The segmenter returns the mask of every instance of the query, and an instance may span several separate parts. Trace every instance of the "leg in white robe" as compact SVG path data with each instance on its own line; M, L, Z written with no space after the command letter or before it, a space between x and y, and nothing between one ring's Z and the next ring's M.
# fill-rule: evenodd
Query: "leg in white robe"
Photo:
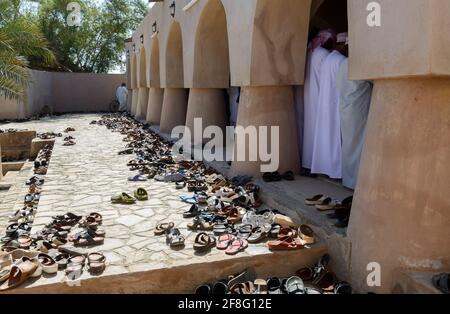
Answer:
M304 118L304 86L302 85L296 85L298 86L294 86L295 104L296 116L297 127L298 141L298 146L299 156L302 156L303 146L303 140Z
M318 101L316 122L311 173L322 174L328 175L331 178L338 179L342 178L342 150L339 109L339 93L336 86L336 76L340 65L346 58L337 51L334 51L327 56L321 67L320 80L319 102Z
M228 90L229 97L230 121L230 125L235 126L236 126L238 112L238 108L240 95L240 87L230 87Z
M304 107L303 130L303 147L301 157L302 155L302 164L304 168L311 169L312 165L312 159L315 133L316 129L315 124L316 124L320 85L321 81L320 74L322 64L325 59L330 53L329 51L321 47L317 47L313 52L308 53L304 89Z
M342 139L342 173L343 185L349 188L354 189L356 185L363 146L364 144L365 130L368 117L373 87L371 81L353 81L348 79L348 60L345 60L341 65L337 75L337 87L340 94L340 115Z

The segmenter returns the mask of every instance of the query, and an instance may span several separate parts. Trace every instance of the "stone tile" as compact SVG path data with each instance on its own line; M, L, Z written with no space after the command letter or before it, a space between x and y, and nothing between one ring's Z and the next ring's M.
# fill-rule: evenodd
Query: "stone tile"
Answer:
M124 215L126 216L121 216L121 217L116 219L115 221L128 227L135 225L140 222L144 220L145 219L136 215Z

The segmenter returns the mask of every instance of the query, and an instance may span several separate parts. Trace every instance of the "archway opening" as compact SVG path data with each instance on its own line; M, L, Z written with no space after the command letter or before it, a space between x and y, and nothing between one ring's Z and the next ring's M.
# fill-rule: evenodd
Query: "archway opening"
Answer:
M171 27L169 32L166 50L166 86L174 88L180 88L184 87L184 79L183 56L183 52L182 33L180 25L178 22L174 22Z
M194 70L194 86L198 86L204 88L225 88L229 86L230 67L229 66L229 54L228 37L226 13L221 0L209 0L202 13L199 20L199 24L196 32L195 47Z
M151 124L160 125L161 114L163 102L164 95L164 91L161 87L160 76L160 47L159 42L158 35L154 35L151 41L150 68L150 72L149 83L150 89L148 97L147 114L146 121Z
M160 87L160 68L159 41L157 37L152 38L152 44L150 60L150 86L153 87Z
M320 31L326 29L333 29L337 33L341 33L348 32L348 21L347 0L313 0L311 10L310 29L309 38L312 39Z
M165 83L164 96L161 114L160 127L160 131L164 133L171 134L174 127L185 124L186 117L188 96L188 90L184 88L184 73L182 31L179 22L173 22L168 35L167 43L165 53Z
M204 7L199 19L195 36L193 75L192 88L189 95L188 107L186 119L186 126L191 130L195 130L194 123L197 118L201 118L203 130L210 126L217 126L224 129L228 123L227 110L226 89L230 84L230 70L227 19L225 9L220 0L209 0ZM194 145L197 146L208 141L208 138L203 138L201 142L197 139L194 139Z
M139 93L138 100L139 98L138 108L136 114L136 118L141 120L146 118L147 110L148 96L147 79L146 70L147 72L146 59L146 52L144 47L141 47L139 55L139 68L138 81Z

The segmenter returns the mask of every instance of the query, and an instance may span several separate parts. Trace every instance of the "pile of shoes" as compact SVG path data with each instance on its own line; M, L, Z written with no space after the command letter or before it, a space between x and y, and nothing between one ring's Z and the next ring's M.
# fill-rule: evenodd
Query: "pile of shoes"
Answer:
M68 136L64 138L64 141L63 146L72 146L76 144L75 139L75 138L71 136Z
M173 145L163 139L158 135L146 129L144 125L126 115L109 114L104 116L93 124L105 126L114 132L119 132L124 136L123 141L127 143L125 149L118 153L122 155L135 154L135 157L128 162L131 171L138 171L135 175L129 177L128 180L138 182L152 179L163 182L170 182L175 184L175 188L181 190L185 189L192 194L180 197L183 202L191 204L191 208L183 213L183 217L192 220L187 226L190 230L199 232L195 240L194 247L195 251L207 251L214 247L232 255L244 251L250 244L264 241L271 237L274 240L268 243L270 249L300 249L312 243L313 234L312 229L305 226L289 231L282 237L278 238L278 233L285 227L292 227L292 223L284 224L275 222L276 215L281 216L277 210L261 210L262 203L259 198L259 186L251 182L252 176L237 176L229 180L211 168L207 168L202 162L184 159L178 156L176 161L172 154ZM167 237L167 243L172 246L179 246L184 245L184 237L179 230L173 227L173 222L165 222L155 228L155 234L161 235L165 233ZM116 203L131 204L136 201L129 195L124 192L110 199ZM275 173L265 174L273 181L280 179L293 180L295 175L289 171L282 175ZM286 217L283 221L292 222ZM306 241L303 237L309 237Z
M9 216L10 226L9 224L5 231L5 236L0 239L3 248L9 249L14 248L28 248L31 243L30 240L30 234L41 193L41 187L45 180L40 177L34 175L32 178L28 179L26 183L29 187L28 194L25 195L24 200L23 207L16 210Z
M0 290L10 289L18 286L29 278L39 277L42 273L55 274L59 270L64 270L69 281L80 277L85 265L92 274L99 274L103 272L106 266L106 257L101 253L97 252L87 253L76 248L83 246L91 246L103 244L105 236L105 231L99 227L102 223L102 216L98 213L92 213L84 217L69 212L65 214L52 217L52 221L41 230L31 235L31 224L22 223L16 227L12 226L8 227L7 232L11 237L13 231L19 235L16 239L11 239L1 248L0 255ZM16 278L17 271L23 272L20 277ZM75 233L71 231L75 228Z
M43 133L38 133L37 136L38 138L43 139L54 139L56 137L62 137L62 135L61 133L49 132L45 132Z
M305 199L305 204L309 206L314 206L318 211L323 212L327 212L334 211L334 213L328 213L327 216L329 218L338 220L338 222L334 224L335 227L340 228L346 228L348 225L352 206L353 196L350 196L341 201L335 200L330 197L325 195L320 194L314 196L310 198Z
M273 277L265 279L257 278L255 271L252 269L247 269L240 273L218 281L213 284L205 284L200 286L195 290L195 294L213 294L217 295L230 294L352 294L352 287L346 282L342 281L338 281L335 275L327 266L330 258L328 255L324 255L313 267L303 268L295 272L293 276L285 278Z
M49 144L48 143L45 147L40 150L34 162L34 173L40 175L45 175L47 172L52 152L53 146Z

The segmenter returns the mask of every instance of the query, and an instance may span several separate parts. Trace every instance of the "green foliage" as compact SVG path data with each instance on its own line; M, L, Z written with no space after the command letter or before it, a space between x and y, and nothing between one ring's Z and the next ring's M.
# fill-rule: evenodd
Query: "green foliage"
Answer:
M21 14L19 10L21 4L21 0L0 0L0 97L4 97L19 100L23 100L25 96L25 89L30 80L30 77L27 68L31 59L32 59L47 67L52 67L56 65L56 60L53 54L48 48L47 41L40 31L38 26L26 16Z
M131 35L131 30L141 22L147 12L147 3L143 0L106 0L101 2L90 0L75 0L81 5L81 26L67 26L67 16L71 12L67 10L67 4L74 0L42 0L38 17L40 26L57 57L59 63L67 70L78 72L88 72L103 73L119 67L123 67L124 40Z

